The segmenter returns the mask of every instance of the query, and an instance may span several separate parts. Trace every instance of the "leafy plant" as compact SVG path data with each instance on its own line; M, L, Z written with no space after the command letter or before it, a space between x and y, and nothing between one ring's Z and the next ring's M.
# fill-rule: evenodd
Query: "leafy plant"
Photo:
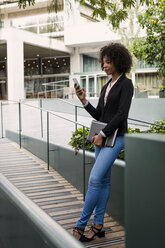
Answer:
M162 120L155 120L153 125L150 126L150 128L151 132L158 133L165 133L165 119L160 119ZM157 125L154 125L155 124Z
M149 126L149 129L144 131L143 131L138 128L128 128L128 133L132 134L139 133L165 133L165 119L160 119L162 120L155 120L153 124L154 125ZM71 139L69 143L75 151L75 155L78 153L79 149L83 149L83 128L79 128L74 132L73 133ZM85 140L85 150L92 151L93 153L94 149L94 144L88 141L87 140L87 136L89 132L89 128L86 128L84 129L85 133L84 132ZM123 148L118 156L118 158L124 160L124 148Z
M165 44L164 40L165 34L165 27L164 23L165 15L165 1L163 0L158 0L156 1L151 1L151 3L149 7L145 9L144 8L144 12L138 15L138 21L140 25L146 32L146 37L140 39L135 41L133 47L133 51L134 55L138 58L142 58L145 62L151 65L157 66L159 75L163 78L163 84L165 84L165 59L164 61L165 53Z
M83 132L83 128L79 128L74 132L73 133L71 139L69 143L72 147L73 149L74 147L75 155L77 155L77 154L79 150L79 149L83 149ZM93 152L95 148L94 149L94 144L88 141L87 140L87 136L89 132L89 128L87 128L84 131L86 132L84 133L85 139L85 150L91 151ZM128 130L129 133L139 133L141 132L139 128L134 128L136 129L130 128ZM123 159L124 159L124 148L120 153L118 157L118 158Z
M75 151L75 153L76 155L79 150L79 149L83 149L83 128L79 128L74 132L73 133L71 139L69 143ZM84 131L85 143L85 149L89 151L94 151L94 147L93 143L92 143L88 141L87 140L87 136L89 132L89 128L86 128L84 129L85 133Z
M112 24L113 28L117 29L118 28L120 27L120 23L128 18L128 10L135 7L137 5L139 5L152 6L152 5L154 1L152 0L138 0L140 1L134 0L120 0L122 1L114 0L110 1L108 0L102 1L104 0L87 0L89 1L83 0L75 0L75 2L79 2L81 4L87 4L91 6L93 10L91 15L95 18L100 18L103 20L107 19ZM18 0L18 4L19 8L23 7L24 8L35 4L36 0ZM59 9L60 1L56 0L51 0L49 4L49 8L53 9L56 13ZM71 6L72 0L68 0L65 2Z

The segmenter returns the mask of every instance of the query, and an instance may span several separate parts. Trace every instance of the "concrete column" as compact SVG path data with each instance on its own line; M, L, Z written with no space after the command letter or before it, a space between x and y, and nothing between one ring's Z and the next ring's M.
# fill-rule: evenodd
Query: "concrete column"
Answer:
M13 100L17 101L24 98L24 58L23 43L22 39L18 36L14 36L13 31L9 37L8 36L7 43L7 68L8 88L8 100Z
M75 52L72 56L71 54L70 61L70 73L71 75L75 73L80 73L81 71L81 54L79 53L79 49L77 48L75 48Z
M8 16L9 15L7 11L8 11L6 7L6 6L0 10L0 15L1 13L3 24L4 22L4 28L9 28L10 26L10 20Z

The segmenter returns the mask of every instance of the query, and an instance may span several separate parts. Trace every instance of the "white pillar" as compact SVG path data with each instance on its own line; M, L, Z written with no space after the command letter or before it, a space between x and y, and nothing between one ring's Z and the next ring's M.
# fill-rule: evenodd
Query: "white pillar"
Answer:
M22 39L18 36L10 35L7 40L7 68L8 88L8 100L12 100L17 101L20 99L24 99L24 56L23 43Z
M5 12L4 15L4 21L3 19L4 23L4 27L6 28L9 28L10 26L10 19L8 17L8 13Z
M81 62L82 64L81 54L79 53L79 49L77 48L75 48L75 53L71 55L70 60L70 73L71 75L75 73L80 73L81 71Z

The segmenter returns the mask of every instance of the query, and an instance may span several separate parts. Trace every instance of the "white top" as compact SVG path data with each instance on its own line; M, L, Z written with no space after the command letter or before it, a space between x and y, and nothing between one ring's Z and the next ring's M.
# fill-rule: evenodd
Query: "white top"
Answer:
M113 82L110 82L106 90L105 96L104 99L104 105L105 105L110 91L114 85L118 80L121 76L122 74Z

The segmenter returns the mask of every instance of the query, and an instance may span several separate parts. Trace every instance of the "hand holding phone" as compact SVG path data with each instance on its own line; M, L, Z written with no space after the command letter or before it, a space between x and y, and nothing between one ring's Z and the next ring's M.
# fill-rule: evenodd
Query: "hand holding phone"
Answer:
M74 87L76 91L79 90L78 94L81 95L83 94L83 90L81 89L80 84L79 84L77 79L75 78L73 78L74 83Z

